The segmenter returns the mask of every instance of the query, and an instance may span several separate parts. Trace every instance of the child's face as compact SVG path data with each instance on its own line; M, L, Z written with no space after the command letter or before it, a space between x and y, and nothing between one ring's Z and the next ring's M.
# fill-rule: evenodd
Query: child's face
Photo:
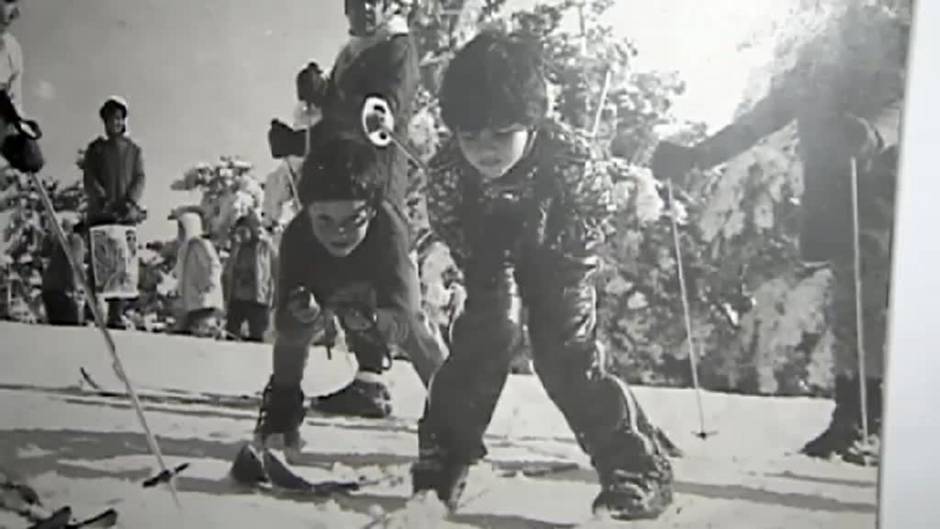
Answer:
M375 210L364 200L332 200L314 202L306 209L311 220L315 237L327 250L334 257L347 257L360 245L365 238L371 221L375 214Z
M126 129L126 118L121 111L112 111L105 115L104 122L105 131L108 136L117 136L123 134Z
M463 155L470 164L475 168L487 179L499 178L507 173L524 156L530 135L529 130L521 124L514 124L499 128L486 128L479 131L458 131L457 136L458 142Z
M253 236L252 230L247 226L242 225L237 228L235 232L235 236L237 241L242 242L246 242L252 240Z

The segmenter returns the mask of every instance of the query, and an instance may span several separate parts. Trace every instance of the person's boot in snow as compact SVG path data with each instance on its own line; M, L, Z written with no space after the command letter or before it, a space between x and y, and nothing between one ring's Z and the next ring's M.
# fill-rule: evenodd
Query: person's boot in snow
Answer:
M626 431L612 439L610 445L600 450L591 458L597 471L602 489L593 502L592 509L595 514L619 520L653 519L660 515L672 501L672 484L673 478L671 465L655 439L645 438L633 432ZM657 445L650 449L649 444Z
M433 491L449 510L455 511L466 486L467 478L471 464L449 458L435 441L430 433L419 424L419 459L411 468L412 485L414 494Z
M880 436L882 403L882 385L880 379L870 379L866 385L868 414L869 439L864 439L861 421L861 403L858 379L846 376L838 376L835 385L835 407L828 428L802 448L801 453L811 457L827 459L837 456L855 464L874 463L877 458L878 440Z
M254 433L255 444L260 447L265 446L271 436L279 434L283 436L284 449L289 458L300 451L301 447L300 427L305 415L304 394L301 388L296 386L280 387L273 384L273 380L269 380L263 392L260 410Z
M380 374L360 371L349 385L331 394L325 396L312 399L311 408L314 412L337 415L356 416L368 418L386 418L391 414L392 410L390 393Z

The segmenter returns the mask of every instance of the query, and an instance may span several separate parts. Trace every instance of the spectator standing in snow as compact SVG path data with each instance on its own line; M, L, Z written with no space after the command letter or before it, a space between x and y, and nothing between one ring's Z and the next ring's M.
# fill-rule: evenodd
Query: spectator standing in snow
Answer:
M853 6L827 31L804 47L795 68L781 76L766 97L722 130L691 148L664 142L658 146L652 160L652 170L659 178L678 179L695 167L708 169L744 152L766 136L795 121L803 170L802 227L799 240L802 259L811 267L829 264L833 273L833 293L829 309L835 344L835 407L829 427L801 450L809 456L827 458L836 455L852 463L876 458L882 418L882 394L897 164L897 152L910 21L873 6ZM860 184L858 189L866 381L859 381L856 315L851 173L854 159ZM866 388L870 439L862 439L860 382ZM838 45L836 54L831 48L820 48L827 43Z
M219 327L219 317L223 310L223 299L221 275L222 266L214 245L204 237L203 218L200 211L185 210L176 214L179 245L176 264L177 290L179 295L178 322L178 330L183 333L201 336L217 336Z
M361 122L362 110L367 98L371 96L378 96L386 102L395 120L395 132L405 138L412 115L414 99L420 82L417 48L408 28L406 3L399 0L346 0L345 11L349 24L350 39L338 55L324 87L319 84L323 78L318 65L313 62L298 74L298 93L322 93L322 119L309 130L309 153L323 147L321 143L337 132L366 141ZM389 165L386 200L404 211L408 174L407 157L396 147L390 146L379 151L382 162ZM273 156L279 158L285 156L301 156L308 151L308 130L295 130L276 120L268 133Z
M108 224L138 225L145 219L146 214L140 203L146 180L141 149L127 134L128 104L122 98L115 96L107 99L98 111L104 125L105 135L96 139L87 146L82 163L84 188L88 203L86 222L89 228ZM109 299L108 304L107 325L113 328L123 328L124 299ZM94 265L90 271L94 275Z
M226 298L226 332L237 337L242 337L242 325L247 322L250 341L261 342L269 325L269 316L274 299L275 279L277 268L277 252L272 242L263 232L260 220L256 214L251 213L238 219L234 227L235 242L224 269L223 275Z
M67 257L58 240L51 236L45 241L44 254L50 259L42 275L42 299L45 309L47 322L53 325L82 325L84 321L84 309L85 303L84 290L71 267ZM66 234L72 259L81 266L85 262L86 246L83 233L83 224L79 223L72 227L69 222L63 221L63 230Z

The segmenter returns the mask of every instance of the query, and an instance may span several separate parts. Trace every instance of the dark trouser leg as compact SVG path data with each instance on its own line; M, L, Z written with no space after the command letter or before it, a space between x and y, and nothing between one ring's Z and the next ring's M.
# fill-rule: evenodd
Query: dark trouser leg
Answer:
M263 304L249 301L246 305L246 314L249 330L249 340L256 342L262 342L269 325L270 319L270 311L269 307Z
M562 262L560 257L544 256L525 267L524 298L530 313L528 325L533 346L534 367L548 394L564 415L581 445L589 455L597 456L626 431L641 437L652 446L654 435L652 425L644 417L625 382L606 372L600 350L596 341L596 292L589 279L594 267L571 262Z
M43 291L41 295L45 307L47 320L49 324L56 325L77 325L81 323L80 311L78 306L74 300L64 292L58 291Z
M285 311L276 315L275 324L278 332L273 351L273 372L263 394L259 419L255 430L257 441L262 442L273 434L284 434L286 445L299 449L299 427L305 414L304 395L301 386L310 345L316 333L322 329L322 323L305 324L297 321Z
M123 315L126 305L126 300L117 298L107 300L107 325L110 327L116 327L123 328Z
M611 509L624 518L656 516L671 502L671 467L660 446L655 430L643 414L624 381L605 371L604 360L596 340L596 292L590 280L594 267L590 259L574 260L544 252L529 260L520 272L523 288L523 297L529 310L529 329L533 347L534 367L549 396L562 412L580 445L591 458L601 480L602 492L595 501L595 509Z
M273 350L273 370L272 381L275 386L299 386L302 380L310 345L318 330L322 330L322 323L306 324L296 322L285 313L277 317L275 322L277 331L277 335Z
M443 458L469 463L485 455L483 437L508 376L512 350L519 337L521 302L512 267L507 264L499 266L472 266L468 268L466 309L455 324L452 351L434 377L430 388L428 404L420 426L419 438L424 458L427 450L437 451Z
M242 329L243 323L247 317L245 311L245 302L238 300L232 300L229 304L226 316L226 324L225 329L228 334L240 338L242 337Z

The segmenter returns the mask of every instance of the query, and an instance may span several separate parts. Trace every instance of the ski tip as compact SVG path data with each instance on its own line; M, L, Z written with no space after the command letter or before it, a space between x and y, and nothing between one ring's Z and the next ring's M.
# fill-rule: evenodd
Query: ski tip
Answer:
M47 518L36 523L28 528L30 529L67 529L72 517L72 511L68 505L57 510Z
M90 529L95 528L109 528L115 526L118 520L118 514L116 510L112 508L110 508L95 516L74 524L67 525L67 529L73 529L86 528Z

